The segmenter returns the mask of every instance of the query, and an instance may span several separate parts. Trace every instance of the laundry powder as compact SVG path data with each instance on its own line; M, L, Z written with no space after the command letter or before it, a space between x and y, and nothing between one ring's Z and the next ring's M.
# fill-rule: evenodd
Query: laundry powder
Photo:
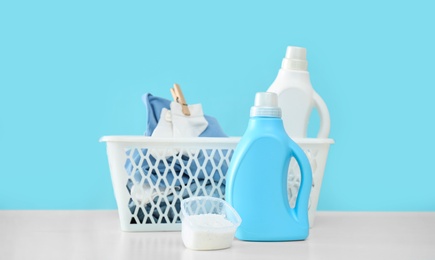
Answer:
M236 229L235 225L230 221L226 219L224 215L212 214L202 214L198 215L185 216L182 222L182 238L186 247L195 250L210 250L221 249L231 247Z

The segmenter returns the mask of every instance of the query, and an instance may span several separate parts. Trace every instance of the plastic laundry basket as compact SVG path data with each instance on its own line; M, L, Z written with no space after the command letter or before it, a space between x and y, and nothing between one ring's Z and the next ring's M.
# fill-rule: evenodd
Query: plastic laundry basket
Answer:
M234 150L240 139L235 137L223 138L185 138L181 139L169 138L157 138L142 136L104 136L100 141L107 143L107 152L113 186L119 214L122 231L169 231L181 229L181 217L180 208L182 199L194 196L212 196L224 199L225 183L225 176ZM309 217L311 226L313 222L329 147L334 142L330 139L295 139L309 157L313 172L313 186L310 199ZM289 197L290 205L294 203L299 186L300 174L296 161L291 160L288 181Z

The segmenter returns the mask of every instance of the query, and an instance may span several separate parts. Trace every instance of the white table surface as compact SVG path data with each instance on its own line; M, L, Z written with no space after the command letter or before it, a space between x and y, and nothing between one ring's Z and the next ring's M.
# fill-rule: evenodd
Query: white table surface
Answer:
M208 260L253 259L419 259L435 259L435 212L420 213L414 212L403 213L369 212L317 212L315 226L310 230L309 238L305 241L289 242L246 242L235 240L231 248L217 251L193 251L185 248L182 242L180 232L151 232L129 233L120 231L117 211L4 211L0 212L0 259L123 259L127 260L142 259L204 259Z

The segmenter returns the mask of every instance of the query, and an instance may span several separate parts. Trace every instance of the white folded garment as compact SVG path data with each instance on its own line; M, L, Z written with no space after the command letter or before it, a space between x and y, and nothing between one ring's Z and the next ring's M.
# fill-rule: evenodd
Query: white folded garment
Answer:
M188 106L191 115L187 116L183 114L181 104L176 102L171 102L170 106L171 110L164 108L162 109L159 121L151 136L154 137L172 137L176 138L191 137L197 137L208 127L208 123L204 116L201 104L196 104Z

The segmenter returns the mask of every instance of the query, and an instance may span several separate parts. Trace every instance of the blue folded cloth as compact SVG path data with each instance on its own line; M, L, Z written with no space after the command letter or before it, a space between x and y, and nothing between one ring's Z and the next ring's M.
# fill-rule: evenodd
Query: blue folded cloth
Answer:
M148 113L147 116L147 128L145 132L145 136L151 136L158 123L160 119L161 111L163 108L170 109L170 105L171 101L163 98L154 96L149 93L147 93L142 96L142 100L146 107ZM223 131L218 122L215 118L204 114L204 117L208 123L208 127L198 136L201 137L228 137Z

